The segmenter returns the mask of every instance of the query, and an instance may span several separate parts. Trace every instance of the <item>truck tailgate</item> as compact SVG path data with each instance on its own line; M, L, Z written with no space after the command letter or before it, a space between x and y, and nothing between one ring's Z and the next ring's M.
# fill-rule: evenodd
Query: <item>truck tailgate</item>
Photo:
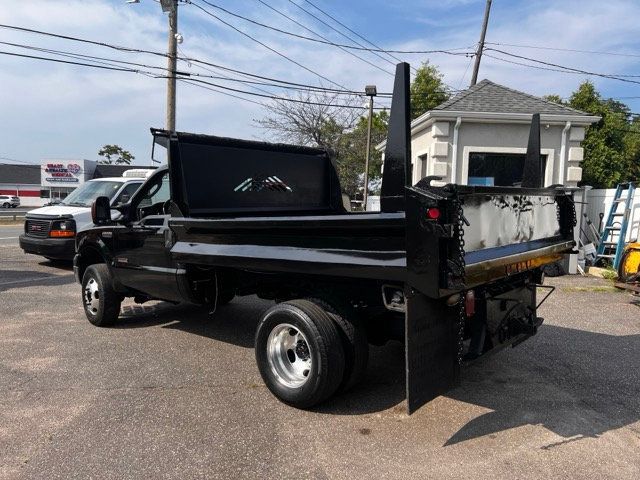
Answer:
M428 296L439 297L477 285L486 283L557 260L574 247L573 228L576 221L571 190L553 188L539 189L507 187L479 187L452 185L433 187L425 180L407 190L407 263L409 283ZM431 220L428 212L437 209L440 217Z

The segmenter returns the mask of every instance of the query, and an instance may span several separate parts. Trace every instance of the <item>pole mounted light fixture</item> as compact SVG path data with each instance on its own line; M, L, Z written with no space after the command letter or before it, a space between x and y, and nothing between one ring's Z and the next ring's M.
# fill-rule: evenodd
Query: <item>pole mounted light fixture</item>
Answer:
M366 212L367 208L368 191L369 171L370 145L371 141L372 118L373 112L373 99L377 94L377 89L375 85L367 85L365 88L365 93L369 98L369 109L368 122L367 137L366 150L365 165L364 180L363 203L363 208Z

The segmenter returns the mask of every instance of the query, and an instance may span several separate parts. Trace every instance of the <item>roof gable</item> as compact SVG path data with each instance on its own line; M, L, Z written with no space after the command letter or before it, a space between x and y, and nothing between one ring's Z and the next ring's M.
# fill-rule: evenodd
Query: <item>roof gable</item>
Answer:
M555 115L571 115L582 116L590 114L572 108L554 103L532 95L497 84L485 79L434 108L435 111L513 113L528 114L537 113Z

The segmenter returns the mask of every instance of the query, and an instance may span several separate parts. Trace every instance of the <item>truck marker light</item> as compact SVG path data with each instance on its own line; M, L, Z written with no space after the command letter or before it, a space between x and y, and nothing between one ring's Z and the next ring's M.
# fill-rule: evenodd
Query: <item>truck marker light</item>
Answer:
M65 238L72 237L76 236L74 231L61 229L62 230L51 230L49 235L50 237L59 238Z
M475 294L473 290L470 290L466 292L465 297L465 312L467 317L472 317L475 313Z
M432 207L427 209L426 214L427 218L431 220L437 220L440 216L440 210L436 207Z

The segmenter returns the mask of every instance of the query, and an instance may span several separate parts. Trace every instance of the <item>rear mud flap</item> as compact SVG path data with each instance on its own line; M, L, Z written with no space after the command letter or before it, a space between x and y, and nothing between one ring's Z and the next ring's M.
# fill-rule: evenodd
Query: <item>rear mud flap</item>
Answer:
M458 385L460 378L460 367L458 361L458 344L459 310L457 306L449 307L443 300L434 300L407 286L406 299L405 328L406 382L406 390L408 414L412 413L426 403Z

